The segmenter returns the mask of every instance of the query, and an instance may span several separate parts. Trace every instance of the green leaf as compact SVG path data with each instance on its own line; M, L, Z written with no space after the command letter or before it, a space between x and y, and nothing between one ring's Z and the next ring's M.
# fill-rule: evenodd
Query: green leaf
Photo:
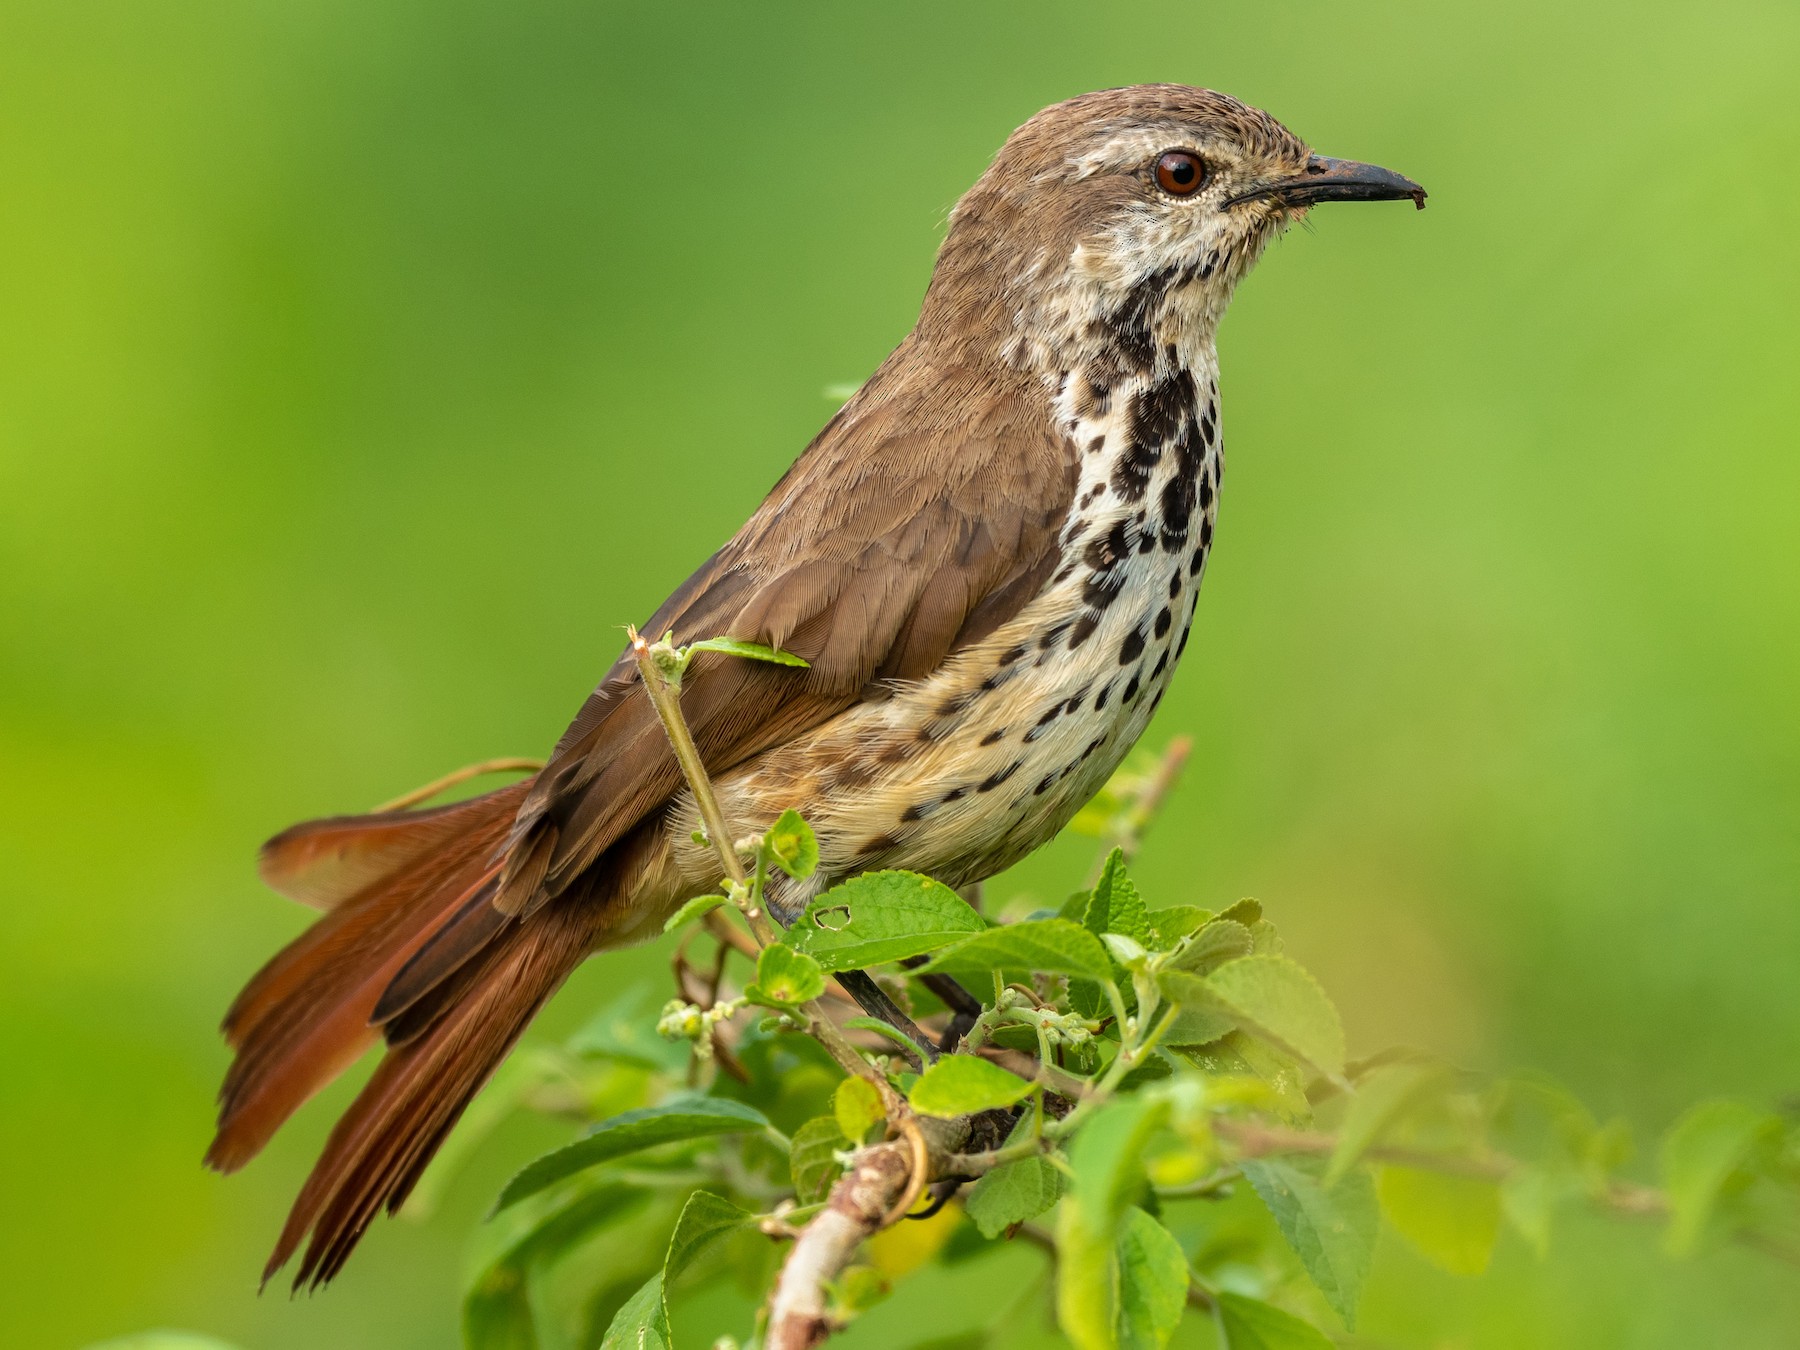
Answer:
M89 1346L86 1350L236 1350L235 1346L222 1340L200 1333L176 1330L154 1330L105 1341Z
M1661 1143L1661 1175L1672 1215L1664 1243L1672 1256L1692 1253L1721 1199L1744 1179L1741 1170L1760 1146L1781 1132L1778 1118L1738 1101L1714 1100L1695 1105L1673 1125Z
M537 1350L539 1340L530 1297L532 1280L575 1247L585 1244L604 1229L613 1229L601 1245L629 1239L635 1227L658 1216L649 1212L649 1192L617 1184L605 1184L548 1196L514 1208L477 1232L477 1245L481 1252L462 1305L463 1344L483 1350Z
M1126 871L1123 850L1116 848L1108 856L1090 898L1084 918L1084 926L1096 936L1110 932L1124 935L1142 944L1150 937L1146 907Z
M854 969L929 953L987 928L987 922L951 889L930 878L903 870L866 873L831 889L812 901L788 931L787 940L792 947L813 957L826 972Z
M1203 1007L1182 1007L1164 1033L1163 1044L1170 1048L1201 1046L1215 1042L1235 1030L1236 1024L1229 1016L1217 1010Z
M1556 1208L1563 1200L1579 1193L1566 1174L1560 1176L1549 1168L1530 1166L1517 1169L1500 1184L1502 1214L1532 1248L1541 1261L1549 1255L1552 1222Z
M943 952L921 969L922 974L946 969L969 970L1018 969L1066 974L1101 981L1112 979L1112 964L1097 938L1084 928L1063 918L1025 921L988 929Z
M1333 1343L1313 1325L1265 1302L1230 1292L1220 1292L1217 1296L1217 1319L1225 1350L1334 1350Z
M673 1142L767 1128L769 1123L761 1113L730 1099L689 1097L618 1115L594 1127L584 1138L543 1156L529 1164L509 1181L495 1205L496 1213L576 1173L626 1154Z
M716 892L710 892L693 898L686 902L666 920L663 929L665 933L673 931L699 919L726 903L725 896Z
M695 1191L688 1199L682 1210L670 1239L664 1267L665 1280L673 1280L681 1275L708 1244L730 1231L753 1222L756 1217L724 1198L705 1191Z
M842 1168L835 1155L851 1147L851 1141L844 1136L834 1116L821 1116L804 1122L792 1136L789 1159L790 1176L798 1200L802 1203L813 1203L823 1200Z
M692 643L683 649L687 653L712 652L734 657L793 667L806 668L809 662L792 653L757 643L724 637L717 637Z
M1248 928L1263 920L1262 906L1258 900L1247 897L1239 900L1228 906L1217 915L1215 921L1234 921Z
M1121 1350L1163 1350L1185 1313L1189 1276L1186 1258L1175 1238L1153 1217L1136 1206L1126 1213L1116 1245L1119 1276L1119 1321L1117 1342Z
M1215 920L1202 928L1190 938L1175 948L1168 960L1166 969L1206 974L1224 963L1252 954L1253 938L1249 929L1233 920Z
M1353 1172L1329 1189L1321 1184L1323 1159L1295 1156L1289 1158L1252 1160L1241 1163L1241 1170L1276 1220L1279 1229L1329 1303L1337 1311L1347 1329L1354 1330L1357 1305L1371 1262L1379 1220L1373 1184L1365 1172Z
M885 1112L879 1092L868 1079L853 1075L843 1079L833 1094L833 1115L844 1138L854 1143L862 1142L872 1127L885 1120Z
M1447 1072L1442 1064L1402 1062L1380 1066L1357 1084L1338 1130L1338 1141L1325 1177L1327 1187L1336 1183L1427 1088L1442 1082Z
M1181 939L1197 932L1215 917L1212 911L1193 905L1178 905L1148 912L1147 919L1151 946L1159 950L1167 950L1175 946Z
M819 863L819 848L815 834L798 812L790 808L785 810L766 834L764 844L771 862L794 879L805 879L813 875Z
M1378 1170L1377 1187L1381 1210L1395 1230L1432 1263L1455 1275L1479 1275L1487 1269L1497 1238L1501 1214L1501 1194L1494 1182L1398 1166L1384 1166Z
M1207 981L1185 970L1166 969L1157 974L1157 986L1162 995L1179 1010L1163 1036L1163 1044L1173 1047L1206 1044L1219 1039L1237 1028L1236 1020L1215 995Z
M659 1271L634 1293L616 1312L601 1342L600 1350L672 1350L672 1332L667 1315L663 1274Z
M965 1210L986 1238L995 1238L1013 1224L1025 1222L1045 1212L1055 1204L1063 1192L1063 1174L1047 1157L1031 1157L1004 1164L981 1177L967 1193L964 1200Z
M1313 977L1289 958L1273 955L1253 955L1223 964L1206 979L1215 995L1245 1030L1257 1035L1333 1077L1342 1076L1345 1057L1345 1039L1337 1011Z
M943 1057L928 1067L911 1089L909 1100L914 1109L926 1115L951 1117L1009 1105L1020 1100L1031 1091L1032 1084L990 1061L968 1054L956 1054Z
M1174 1053L1210 1076L1258 1079L1268 1093L1268 1106L1289 1123L1304 1124L1311 1121L1311 1107L1305 1093L1305 1074L1296 1061L1271 1045L1239 1031L1235 1031L1215 1041L1199 1045L1174 1048Z
M1080 1350L1114 1350L1120 1316L1120 1281L1117 1242L1127 1207L1142 1185L1142 1154L1149 1137L1167 1120L1169 1102L1140 1095L1116 1100L1097 1111L1071 1141L1068 1158L1073 1187L1057 1210L1057 1317L1062 1329Z
M601 1343L601 1350L670 1350L673 1340L666 1290L710 1241L753 1220L753 1216L722 1198L704 1191L695 1191L683 1207L668 1245L662 1270L645 1283L616 1313Z
M819 997L825 990L825 976L818 961L809 955L797 952L785 944L776 942L764 948L759 955L755 981L744 989L745 997L758 1004L783 1008L795 1007Z

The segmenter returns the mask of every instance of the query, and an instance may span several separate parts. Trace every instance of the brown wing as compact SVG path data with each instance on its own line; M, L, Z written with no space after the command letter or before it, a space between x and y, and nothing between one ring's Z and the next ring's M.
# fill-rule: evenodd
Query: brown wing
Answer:
M1000 384L991 372L935 368L902 347L815 441L735 538L680 587L644 629L685 642L723 635L780 647L808 660L806 670L703 653L684 681L683 707L708 768L717 774L826 720L861 698L882 696L881 681L916 679L935 669L949 653L995 629L1041 589L1055 563L1057 537L1073 503L1076 452L1054 428L1047 395L1034 380ZM679 773L648 700L633 693L636 670L623 656L572 723L518 815L509 877L497 903L507 911L529 908L562 891L631 827L667 802L679 785Z

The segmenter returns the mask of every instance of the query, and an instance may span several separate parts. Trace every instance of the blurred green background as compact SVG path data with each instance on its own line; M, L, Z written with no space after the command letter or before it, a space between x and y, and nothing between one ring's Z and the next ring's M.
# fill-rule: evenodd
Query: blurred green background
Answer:
M382 1222L338 1286L308 1301L255 1293L262 1257L348 1085L312 1106L247 1173L225 1181L199 1169L224 1053L213 1028L239 982L307 917L256 885L254 845L295 818L370 805L470 759L545 751L622 639L743 518L830 411L821 387L864 376L910 325L948 209L1012 127L1043 104L1098 86L1162 79L1214 85L1269 108L1324 151L1393 165L1431 188L1431 209L1329 207L1264 259L1222 333L1231 477L1196 643L1149 739L1192 733L1198 753L1138 869L1160 903L1260 896L1344 1008L1354 1050L1422 1044L1480 1068L1543 1067L1650 1139L1691 1099L1719 1092L1772 1101L1800 1087L1800 459L1799 10L1789 1L1674 4L680 4L2 2L0 42L0 1341L54 1350L153 1325L189 1325L259 1349L451 1346L463 1247L497 1179L531 1147L526 1126L493 1140L429 1223ZM1358 1346L1771 1346L1800 1344L1800 1278L1736 1250L1669 1265L1652 1230L1576 1220L1544 1264L1506 1237L1490 1278L1458 1281L1384 1245ZM594 961L546 1016L545 1035L664 960L659 948ZM1085 868L1089 844L1063 840L994 888L1061 894ZM952 1299L902 1296L912 1333L948 1325Z

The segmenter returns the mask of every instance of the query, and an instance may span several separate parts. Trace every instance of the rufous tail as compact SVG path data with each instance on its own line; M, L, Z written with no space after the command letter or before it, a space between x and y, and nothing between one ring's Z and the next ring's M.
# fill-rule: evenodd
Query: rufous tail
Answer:
M263 850L261 871L273 887L326 912L255 975L228 1011L222 1029L236 1056L221 1089L218 1129L205 1161L224 1173L245 1165L297 1108L384 1036L389 1048L373 1076L337 1125L287 1220L264 1274L266 1281L311 1234L294 1286L319 1285L336 1274L379 1209L397 1209L458 1117L540 1008L587 953L592 922L578 905L550 904L519 921L502 915L491 902L504 866L504 845L529 780L448 807L308 822L276 836Z

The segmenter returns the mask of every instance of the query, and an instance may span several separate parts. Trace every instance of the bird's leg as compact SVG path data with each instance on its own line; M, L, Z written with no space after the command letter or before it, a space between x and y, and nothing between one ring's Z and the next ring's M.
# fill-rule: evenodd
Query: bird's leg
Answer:
M858 970L839 971L835 977L844 990L872 1017L889 1025L916 1043L928 1059L936 1059L931 1039L879 986L867 972ZM924 1063L918 1066L923 1071Z

